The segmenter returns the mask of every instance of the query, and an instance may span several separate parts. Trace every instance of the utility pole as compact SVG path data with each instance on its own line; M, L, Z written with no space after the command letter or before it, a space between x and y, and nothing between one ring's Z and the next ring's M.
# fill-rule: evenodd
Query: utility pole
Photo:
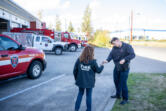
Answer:
M130 32L131 30L130 35L130 44L132 42L133 38L133 10L131 10L131 20L130 18L131 22L131 29Z
M67 21L65 17L65 31L67 31Z

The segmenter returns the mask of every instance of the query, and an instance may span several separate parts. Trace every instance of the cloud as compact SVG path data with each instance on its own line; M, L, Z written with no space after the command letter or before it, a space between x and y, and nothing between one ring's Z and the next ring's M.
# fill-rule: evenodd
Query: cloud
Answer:
M62 2L61 0L41 0L43 1L39 0L14 0L14 2L15 2L28 11L33 14L36 15L36 14L39 10L46 11L53 11L60 10L64 9L62 10L69 8L70 4L70 1L67 1L63 3Z
M92 0L89 5L92 11L92 21L94 21L98 20L98 19L100 15L98 15L98 10L99 12L101 3L97 0Z
M37 17L37 13L40 11L42 11L42 21L46 22L47 24L48 25L52 23L55 23L56 14L57 16L59 12L65 10L70 7L71 4L70 1L61 2L63 1L61 0L41 0L43 1L39 0L12 0L23 8L25 9L32 14Z
M59 15L62 22L63 27L65 26L65 22L68 24L71 20L75 28L77 28L81 26L82 18L84 12L82 8L76 10L74 5L80 5L79 2L74 4L72 4L72 1L68 0L12 0L17 3L22 7L34 15L37 16L37 12L41 9L43 13L43 17L42 21L46 21L48 27L49 24L55 24L56 15L58 14ZM105 29L111 30L120 29L124 29L129 28L129 19L130 11L129 11L123 7L119 10L113 6L109 5L108 5L101 0L90 0L90 1L89 5L92 10L92 26L96 29L100 28ZM139 9L135 10L142 13L137 15L135 11L134 20L134 28L153 28L164 29L166 28L166 24L165 17L160 17L156 16L156 14L152 14L155 16L148 16L144 9ZM166 3L166 0L164 0L164 3ZM83 6L86 4L80 4ZM159 18L161 19L156 19ZM164 16L164 12L163 15Z
M69 8L71 3L69 2L71 1L67 1L63 4L62 5L62 9L66 9Z
M46 9L50 9L54 8L54 9L59 7L60 1L61 0L43 0L41 3L41 0L14 0L14 1L24 8L28 10L29 11L39 10L44 9L42 10Z
M97 0L92 0L91 4L90 2L90 7L92 10L95 9L100 6L100 2Z

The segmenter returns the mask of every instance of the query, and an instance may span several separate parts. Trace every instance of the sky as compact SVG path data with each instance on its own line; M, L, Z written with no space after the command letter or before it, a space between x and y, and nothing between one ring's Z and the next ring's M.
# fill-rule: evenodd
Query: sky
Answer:
M82 20L86 7L89 5L92 11L92 17L91 17L93 29L95 30L100 29L112 31L118 30L129 29L130 27L130 23L131 9L133 12L133 27L136 28L151 29L155 29L166 30L166 0L12 0L22 7L37 17L37 13L42 10L43 18L42 16L42 21L46 22L46 23L48 27L51 23L55 27L56 15L58 15L59 16L62 23L62 29L64 30L67 28L70 21L72 22L76 31L79 31L81 26Z

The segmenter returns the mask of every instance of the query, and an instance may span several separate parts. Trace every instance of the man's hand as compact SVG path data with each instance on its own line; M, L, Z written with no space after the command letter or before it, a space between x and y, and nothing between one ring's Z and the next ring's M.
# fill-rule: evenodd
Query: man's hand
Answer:
M125 63L125 59L123 59L118 63L123 64Z
M103 66L105 64L109 62L106 60L105 59L102 63Z

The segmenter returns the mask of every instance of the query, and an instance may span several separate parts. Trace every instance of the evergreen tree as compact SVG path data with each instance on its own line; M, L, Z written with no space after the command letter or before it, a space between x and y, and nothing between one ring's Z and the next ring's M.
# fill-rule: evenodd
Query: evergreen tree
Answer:
M91 40L91 35L93 28L92 30L91 21L91 10L89 6L90 5L88 5L84 13L83 20L81 27L82 32L85 32L89 40L90 38Z
M70 22L68 28L68 32L74 32L74 28L71 21Z
M56 26L55 27L56 31L61 31L61 22L58 15L56 17Z

